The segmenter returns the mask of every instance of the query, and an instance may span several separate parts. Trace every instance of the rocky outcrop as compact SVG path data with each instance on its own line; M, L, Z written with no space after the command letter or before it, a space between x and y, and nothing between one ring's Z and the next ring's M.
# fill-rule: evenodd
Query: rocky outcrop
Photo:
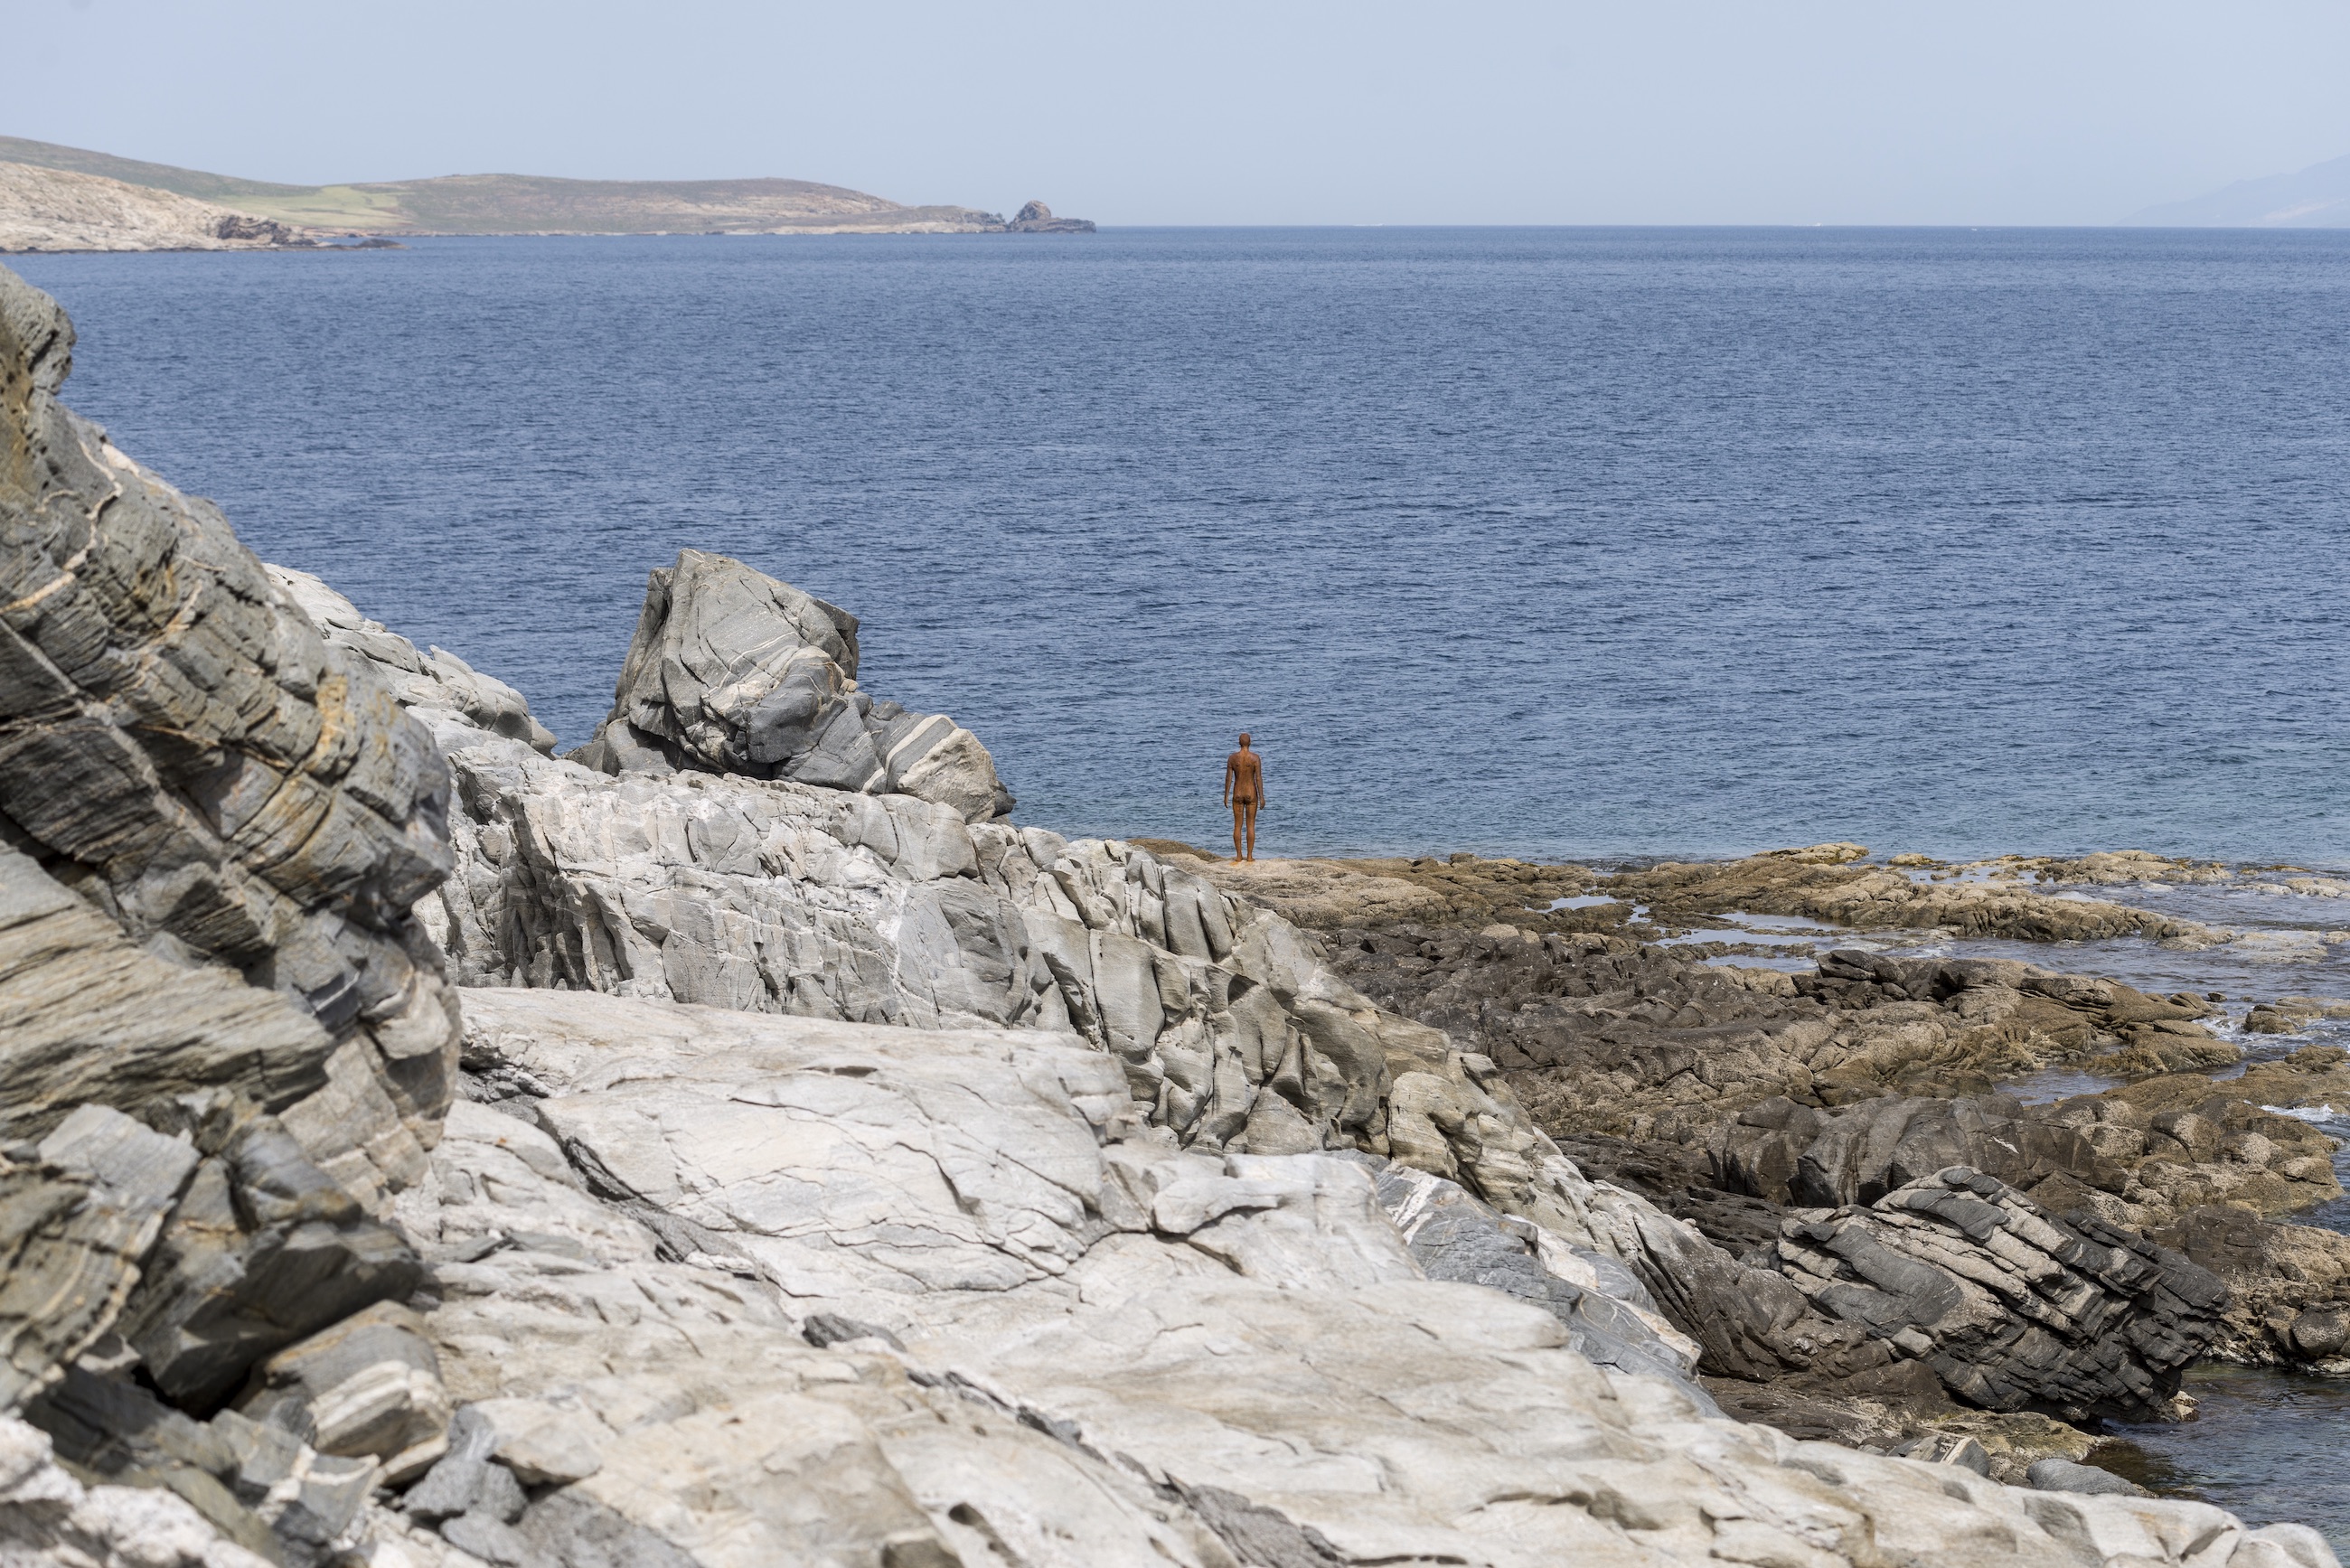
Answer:
M221 964L317 1020L323 1042L348 1043L415 1137L425 1139L452 1090L454 1004L408 910L448 870L446 770L422 727L406 719L369 668L330 652L297 606L276 588L214 506L174 492L56 401L69 366L71 327L48 297L0 272L0 410L10 432L0 481L0 835L149 952L189 968ZM115 983L76 993L70 967L40 977L56 1002L43 1009L54 1054L102 1042L120 998L120 951L88 961ZM245 1070L264 1110L286 1110L305 1083L287 1070L281 1031L276 1063Z
M30 1425L0 1418L0 1555L31 1563L556 1564L803 1562L906 1568L1476 1563L2089 1563L2331 1568L2322 1543L2194 1502L2006 1488L1991 1445L1966 1434L1904 1434L1908 1459L1804 1441L1723 1417L1695 1369L1738 1358L1849 1380L1902 1366L2042 1367L2016 1336L1905 1300L1898 1329L1854 1280L1805 1292L1625 1189L1590 1179L1526 1118L1494 1064L1352 990L1297 928L1126 843L1066 840L866 781L744 776L806 763L855 703L841 623L809 621L713 688L696 638L650 661L699 691L607 773L559 760L517 694L436 649L421 654L316 584L261 572L220 532L166 550L115 599L170 613L88 621L73 701L11 707L5 734L32 757L130 756L135 790L19 789L0 980L57 1017L134 1020L123 1051L68 1027L16 1062L46 1105L0 1152L7 1395ZM2155 1314L2130 1309L2188 1276L2047 1249L2070 1311L2077 1275L2115 1297L2090 1316L2158 1378ZM14 643L58 662L41 617L114 557L97 537L5 611ZM43 512L2 517L13 564L78 514L138 524L140 507L43 482ZM432 768L402 766L426 725L458 788L444 849ZM442 961L466 986L463 1075L452 1078ZM447 853L459 874L427 903L434 949L402 903ZM1988 1257L2045 1286L1969 1212L1944 1216ZM327 931L344 985L287 984ZM1872 1236L1907 1188L1819 1224ZM104 842L76 811L96 799L131 833ZM171 706L159 667L223 707ZM833 717L790 740L795 691ZM2007 1227L2037 1246L2046 1221L2017 1198ZM760 625L811 607L768 590ZM433 1013L383 1005L387 974ZM298 597L322 632L282 636ZM196 509L149 481L150 510ZM198 1005L163 1026L177 982Z
M1948 881L1891 867L1848 864L1867 853L1862 846L1837 845L1780 852L1726 862L1669 863L1614 876L1607 883L1609 894L1647 903L1658 921L1695 919L1735 911L1814 919L1854 929L1947 928L1962 936L1999 935L2036 941L2082 940L2130 935L2198 944L2224 940L2223 935L2198 924L2107 901L2045 893L2013 877Z
M140 1568L267 1568L271 1559L228 1540L195 1506L168 1489L147 1485L87 1484L58 1463L49 1436L21 1421L0 1415L0 1550L31 1568L137 1565Z
M2290 1529L2255 1534L2203 1504L2013 1490L1961 1466L1876 1457L1720 1419L1675 1371L1679 1353L1617 1296L1610 1333L1646 1337L1651 1367L1604 1371L1577 1351L1570 1273L1604 1265L1562 1249L1495 1246L1492 1217L1420 1173L1318 1153L1216 1156L1148 1125L1116 1059L1076 1037L1036 1031L892 1029L555 991L470 991L468 1061L502 1099L454 1111L430 1182L400 1197L401 1218L437 1264L440 1301L424 1320L460 1409L449 1453L376 1528L424 1562L435 1538L494 1560L714 1562L721 1555L847 1562L1101 1563L1691 1561L2119 1563L2129 1558L2284 1563L2308 1542Z
M0 253L76 251L226 250L315 247L317 240L289 225L163 191L83 172L0 161Z
M1887 1096L1837 1108L1812 1108L1781 1096L1751 1107L1712 1134L1709 1153L1716 1185L1786 1206L1824 1207L1873 1202L1886 1192L1952 1166L1969 1166L2031 1193L2035 1202L2054 1213L2086 1208L2111 1221L2144 1227L2218 1200L2265 1214L2299 1212L2339 1197L2329 1139L2304 1122L2267 1111L2197 1076L2169 1078L2031 1108L2003 1096L1940 1099ZM2164 1108L2158 1094L2190 1092L2192 1108Z
M2113 981L2058 975L2012 961L1902 960L1855 950L1830 950L1809 975L1730 970L1680 957L1678 950L1593 933L1535 935L1511 928L1475 932L1403 924L1382 930L1347 930L1335 946L1334 967L1373 999L1471 1043L1501 1066L1544 1123L1636 1138L1705 1138L1724 1118L1779 1096L1830 1106L1893 1094L1942 1096L1987 1093L1995 1080L2074 1061L2122 1075L2233 1062L2241 1051L2202 1023L2218 1010L2197 997L2152 998Z
M2239 1208L2215 1205L2189 1210L2153 1231L2153 1238L2219 1276L2229 1287L2230 1296L2216 1352L2243 1362L2300 1364L2337 1376L2350 1372L2350 1235L2313 1226L2277 1223Z
M944 716L914 713L858 691L856 618L727 557L686 549L672 566L652 572L639 623L617 683L615 707L594 742L575 759L604 773L671 772L686 767L868 794L899 794L951 806L970 822L1003 815L1013 805L979 739Z
M1295 927L1137 848L982 823L910 798L699 771L603 776L484 732L452 700L416 688L409 699L429 713L459 779L460 870L440 895L449 950L469 984L524 981L629 997L941 1030L1004 1025L1075 1034L1117 1066L1143 1120L1193 1152L1256 1157L1347 1151L1394 1162L1380 1187L1444 1272L1545 1304L1600 1358L1761 1380L1799 1376L1838 1387L1902 1376L1903 1345L1814 1304L1765 1257L1742 1260L1637 1196L1586 1179L1525 1120L1491 1062L1457 1052L1441 1033L1383 1012L1337 979ZM757 594L755 615L800 614L799 649L836 637L833 667L848 647L836 613L729 573ZM472 1062L503 1093L532 1098L552 1081L521 1051L477 1044ZM689 1251L727 1256L726 1223L695 1207ZM1793 998L1794 1017L1830 1013L1854 981L1828 979L1826 997ZM668 1206L617 1173L606 1186L636 1213ZM661 662L640 634L623 691ZM404 669L418 661L372 631L367 648ZM647 622L696 624L657 594ZM601 1158L576 1140L565 1146L584 1170ZM839 1315L902 1330L869 1308ZM331 626L360 624L347 608L328 616ZM2016 964L1972 979L2024 977ZM1766 1000L1718 978L1740 1000Z
M2157 1418L2169 1412L2181 1373L2217 1336L2227 1291L2219 1280L2178 1255L2085 1214L2054 1220L1996 1179L1958 1166L1889 1191L1866 1208L1789 1217L1777 1250L1782 1272L1828 1314L1858 1324L1929 1366L1947 1387L1972 1406L1991 1410L2039 1409L2068 1420Z
M1088 234L1096 232L1096 224L1090 220L1056 217L1043 201L1030 201L1024 205L1005 227L1007 232L1024 234Z
M421 1263L379 1213L396 1189L422 1178L457 1076L455 999L409 905L447 871L446 771L429 738L359 662L332 651L207 504L180 495L58 404L72 335L53 301L0 270L0 1254L1 1412L24 1415L86 1476L177 1492L195 1514L117 1506L114 1487L59 1487L37 1447L19 1444L17 1481L0 1483L0 1552L38 1548L38 1563L128 1560L112 1520L139 1517L155 1536L147 1561L247 1562L227 1541L286 1563L317 1563L344 1550L380 1469L375 1459L325 1456L291 1433L224 1409L255 1364L357 1311L413 1292ZM226 1538L183 1527L199 1516Z

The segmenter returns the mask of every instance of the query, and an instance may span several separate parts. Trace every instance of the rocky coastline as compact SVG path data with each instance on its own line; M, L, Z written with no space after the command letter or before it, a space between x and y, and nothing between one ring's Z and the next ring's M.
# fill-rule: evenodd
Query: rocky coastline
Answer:
M2346 1093L2343 1052L2313 1046L2215 1081L2241 1054L2204 999L2025 963L1832 951L1795 974L1658 943L1676 920L1753 910L1865 930L1924 924L2052 942L2094 932L2192 944L2201 927L2037 882L2097 883L2100 867L1876 867L1854 846L1615 873L1475 859L1232 866L1170 845L1076 839L1022 823L979 735L863 691L856 617L728 558L689 551L655 573L604 724L566 755L511 686L372 620L320 580L255 559L212 504L176 492L63 406L72 328L51 300L0 271L0 1562L64 1565L1055 1564L2019 1563L2334 1568L2322 1535L2143 1490L2091 1464L2099 1421L2175 1416L2185 1369L2214 1355L2330 1366L2342 1351L2350 1241L2277 1220L2340 1195L2321 1134L2270 1108ZM2032 1105L2000 1085L2060 1064L2095 1064L2117 1087Z

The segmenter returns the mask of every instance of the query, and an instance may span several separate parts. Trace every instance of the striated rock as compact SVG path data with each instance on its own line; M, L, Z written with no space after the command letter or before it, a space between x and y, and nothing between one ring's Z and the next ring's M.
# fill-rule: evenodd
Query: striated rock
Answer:
M36 1148L0 1151L0 1413L10 1412L62 1376L66 1366L109 1329L140 1277L140 1266L197 1165L193 1150L106 1106L84 1106L68 1116Z
M1782 1096L1749 1108L1717 1132L1710 1148L1715 1179L1722 1187L1781 1204L1819 1209L1873 1203L1887 1193L1955 1166L1969 1166L2024 1190L2059 1175L2097 1189L2119 1194L2127 1180L2124 1169L2106 1156L2118 1152L2114 1143L2033 1114L2015 1100L1995 1096L1946 1100L1890 1096L1831 1109L1813 1109Z
M536 720L523 696L503 681L474 670L462 659L436 647L423 652L378 622L365 618L349 600L311 574L265 563L264 571L300 607L329 646L344 650L370 666L400 706L429 725L441 719L452 719L526 744L544 754L553 753L556 738Z
M685 549L673 566L652 572L639 623L617 684L615 706L597 741L576 755L585 765L605 772L670 771L683 765L857 792L901 794L952 807L968 822L1003 815L1013 805L978 738L943 716L911 713L858 691L857 618L727 557Z
M314 1164L275 1117L204 1117L196 1127L198 1147L206 1151L146 1263L141 1290L124 1313L120 1330L155 1382L171 1398L208 1410L234 1393L253 1364L297 1339L378 1301L405 1296L420 1281L420 1262L398 1234L368 1215L358 1200Z
M371 1461L321 1457L281 1430L251 1422L231 1411L202 1423L171 1408L135 1385L77 1368L26 1412L26 1419L54 1439L57 1454L87 1473L124 1484L163 1489L183 1499L224 1537L248 1551L302 1568L324 1562L350 1542L378 1471Z
M173 491L56 401L70 363L71 327L52 300L0 269L0 412L10 432L0 480L0 836L155 956L188 967L222 964L313 1016L320 1027L306 1069L286 1028L269 1023L241 1068L195 1049L163 1065L114 1053L131 1095L152 1095L180 1064L196 1067L200 1087L230 1075L273 1109L316 1075L336 1043L351 1043L414 1138L428 1143L453 1075L454 1005L408 909L447 871L446 770L422 727L405 718L367 666L336 654L234 537L217 508ZM49 931L19 930L39 969L16 978L45 996L42 1051L63 1055L121 1013L126 962L36 890ZM217 1015L196 1029L224 1044L229 1025ZM71 1092L112 1099L83 1079Z
M238 1407L247 1417L281 1428L323 1454L380 1459L385 1480L396 1485L411 1479L445 1452L451 1412L434 1352L418 1314L395 1302L380 1302L279 1352L257 1366Z
M2179 1255L2083 1213L2054 1220L1999 1180L1960 1166L1895 1189L1868 1206L1787 1220L1778 1249L1787 1277L1829 1314L1857 1324L1929 1366L1951 1392L1987 1410L2043 1409L2070 1420L2100 1417L2147 1419L2168 1413L2184 1369L2217 1337L2227 1292L2220 1280Z
M1653 1295L1617 1257L1572 1245L1540 1227L1500 1214L1453 1183L1406 1167L1357 1156L1372 1168L1378 1199L1430 1279L1477 1283L1542 1306L1568 1325L1570 1345L1599 1366L1617 1371L1661 1376L1685 1382L1700 1359L1701 1348L1665 1320Z
M114 922L22 855L0 847L0 1014L11 1022L0 1037L0 1078L9 1091L0 1101L0 1135L40 1137L79 1105L97 1099L154 1118L181 1093L227 1089L269 1109L283 1109L325 1087L333 1044L315 1019L275 992L254 988L228 970L175 965L132 943ZM173 1005L159 1009L156 997L169 994Z

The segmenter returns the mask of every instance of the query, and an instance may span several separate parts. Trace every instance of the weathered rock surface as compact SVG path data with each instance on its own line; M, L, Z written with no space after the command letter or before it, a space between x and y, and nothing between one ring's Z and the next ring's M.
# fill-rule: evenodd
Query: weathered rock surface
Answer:
M213 1523L182 1498L160 1488L108 1484L88 1486L57 1463L48 1436L18 1420L0 1415L0 1552L11 1564L35 1568L266 1568L270 1560L224 1537Z
M1859 865L1869 851L1856 844L1827 844L1719 862L1668 863L1604 875L1580 866L1484 859L1472 855L1348 860L1293 859L1238 865L1173 845L1225 889L1256 898L1304 925L1329 930L1384 924L1399 918L1475 929L1498 922L1544 933L1584 931L1638 935L1710 925L1726 914L1795 916L1856 929L1912 929L2047 942L2137 934L2191 946L2219 942L2226 934L2149 910L2043 890L2038 878L2122 881L2098 856L2083 864L2013 859L1960 873L1907 870L1909 856L1886 866ZM1411 896L1434 909L1399 917L1394 908ZM2209 880L2174 873L2162 880Z
M858 690L857 620L853 616L727 557L686 549L672 566L652 572L639 625L616 687L616 704L598 736L576 760L602 772L671 771L685 766L855 792L900 794L950 806L970 822L1006 814L1013 804L979 739L942 715L915 714Z
M193 1150L104 1106L84 1106L32 1149L20 1144L0 1151L0 1412L11 1411L63 1376L65 1366L109 1330L140 1276L140 1267L197 1164Z
M2196 923L2102 900L2058 897L2011 877L1945 881L1917 877L1899 868L1848 864L1867 852L1859 846L1823 846L1723 862L1670 863L1614 876L1607 884L1608 893L1648 904L1655 920L1685 919L1735 911L1809 918L1856 929L1947 928L1962 935L2001 935L2039 941L2079 940L2130 935L2189 942L2217 941L2220 935Z
M2216 1338L2227 1292L2220 1280L2184 1258L2084 1213L2054 1220L1994 1178L1958 1166L1889 1191L1866 1208L1789 1218L1777 1248L1783 1272L1828 1314L1859 1324L1927 1365L1953 1394L1990 1410L2039 1409L2073 1421L2102 1417L2147 1420L2168 1413L2181 1374Z
M1443 1029L1495 1060L1544 1124L1613 1136L1678 1140L1710 1136L1724 1118L1778 1096L1829 1106L1883 1096L1984 1094L1997 1078L2073 1061L2116 1072L2165 1072L2165 1052L2214 1066L2239 1054L2199 1023L2217 1010L2195 997L2152 998L2113 981L2057 975L2009 961L1900 960L1841 949L1825 955L1811 975L1736 971L1688 961L1670 950L1595 934L1476 933L1405 924L1380 930L1349 929L1335 945L1332 967L1375 1001Z
M2253 1532L2203 1504L2019 1492L1959 1467L1869 1456L1721 1420L1671 1373L1603 1372L1572 1348L1575 1328L1514 1264L1494 1283L1439 1282L1414 1253L1491 1275L1482 1214L1449 1242L1425 1222L1452 1204L1435 1183L1407 1176L1397 1197L1414 1241L1387 1213L1372 1169L1323 1154L1210 1156L1142 1120L1116 1058L1068 1034L970 1030L918 1033L556 991L473 991L468 1058L504 1108L456 1107L427 1182L397 1201L437 1266L442 1302L425 1317L460 1408L449 1455L409 1496L411 1540L431 1530L484 1552L594 1562L592 1542L625 1542L631 1562L1202 1563L1451 1561L1488 1564L1720 1561L1975 1563L2293 1562L2299 1536Z
M429 711L460 780L461 874L443 891L451 950L470 981L522 978L633 996L947 1029L1004 1024L1075 1033L1116 1065L1144 1117L1197 1153L1289 1155L1353 1148L1401 1165L1385 1185L1396 1195L1463 1184L1428 1245L1440 1271L1544 1304L1602 1361L1768 1379L1806 1378L1844 1398L1859 1390L1918 1393L1902 1345L1815 1306L1776 1269L1774 1214L1765 1221L1762 1257L1742 1261L1635 1196L1588 1181L1527 1125L1488 1064L1370 1004L1336 979L1295 928L1125 844L1067 844L1046 833L973 824L899 797L706 774L597 775L488 735L452 701L411 694ZM658 1175L650 1187L601 1160L634 1158L645 1137L631 1098L672 1099L679 1090L615 1085L574 1113L557 1095L536 1114L564 1131L573 1159L632 1213L660 1212L675 1253L765 1262L774 1246L733 1235L734 1210L674 1200L709 1184L692 1174ZM498 1093L535 1098L566 1077L501 1041L494 992L478 991L471 1064ZM1775 998L1721 981L1728 995L1810 1018L1884 1003L1896 980L1826 976L1823 996ZM821 1312L908 1342L909 1324L866 1301L825 1301ZM749 917L732 937L692 928L715 897ZM822 987L773 974L771 953L804 971L821 967ZM1628 1288L1581 1301L1605 1267ZM2046 1004L2077 1039L2095 1035L2062 1003ZM712 1108L683 1119L714 1124L748 1113ZM1978 978L2020 980L2033 971L2012 964ZM1939 1413L1958 1412L1923 1369ZM1587 937L1593 954L1629 946ZM926 1264L950 1256L925 1243Z
M1722 1417L1696 1367L1893 1388L1906 1376L2042 1377L2032 1400L2106 1397L2084 1360L2035 1355L2046 1318L1986 1280L1994 1264L2132 1348L2105 1383L2162 1377L2159 1331L2193 1325L2145 1305L2190 1273L2075 1221L2061 1257L2021 1196L1899 1236L1907 1189L1805 1221L1824 1257L1910 1246L2030 1325L1943 1311L1862 1271L1805 1291L1629 1191L1586 1177L1521 1110L1500 1068L1350 987L1297 927L1131 846L1015 829L943 784L952 750L854 692L853 622L714 557L672 574L620 691L659 691L599 741L611 773L559 761L518 694L438 650L421 654L313 581L264 573L202 509L106 455L30 370L9 384L28 435L1 564L14 567L95 514L107 524L8 609L11 693L62 670L73 691L0 711L11 863L6 983L63 1016L123 1014L142 975L203 1000L183 1026L135 1035L118 1076L43 1044L43 1143L0 1147L6 1242L49 1297L0 1295L22 1407L91 1487L67 1479L29 1428L0 1426L0 1556L32 1563L351 1563L977 1565L1689 1563L2331 1564L2290 1528L2256 1532L2200 1503L2011 1490L2018 1428L1901 1432L1908 1459L1802 1441ZM456 778L455 879L430 902L432 949L408 911L442 857L435 751ZM61 319L0 290L25 365L48 364ZM115 757L137 789L67 791L34 764ZM443 961L466 996L465 1099L455 1102ZM106 530L159 517L150 552L118 562ZM78 606L105 587L72 649L48 618ZM1811 1012L1857 1011L1842 992L1792 997ZM2324 1344L2336 1325L2313 1309L2289 1332ZM276 1008L239 1014L232 984Z
M237 1086L274 1111L317 1079L335 1042L351 1043L414 1138L428 1141L453 1075L454 1005L408 909L447 871L445 769L422 728L404 717L369 668L331 651L209 504L173 492L56 400L70 363L71 327L52 300L0 269L0 418L9 432L0 472L0 836L153 954L191 968L222 964L314 1016L320 1027L306 1077L286 1058L303 1054L275 1026ZM42 1004L42 1053L57 1056L104 1039L122 1011L123 955L63 929L52 940L18 929ZM220 1081L203 1063L194 1088Z
M2311 1364L2337 1375L2350 1372L2350 1236L2314 1226L2275 1223L2236 1207L2213 1205L2189 1210L2152 1231L2151 1237L2219 1276L2230 1290L2217 1352L2241 1361Z
M319 1563L355 1546L377 1459L322 1455L288 1431L219 1409L260 1359L366 1306L412 1293L422 1265L400 1236L372 1215L400 1186L421 1179L457 1075L455 997L409 905L447 870L446 765L364 662L332 651L209 504L178 494L57 403L72 333L54 303L0 269L0 1412L19 1412L59 1444L77 1472L158 1490L155 1502L124 1508L117 1487L57 1486L37 1445L11 1450L25 1492L0 1481L0 1554L13 1563L252 1561L193 1521L275 1562Z

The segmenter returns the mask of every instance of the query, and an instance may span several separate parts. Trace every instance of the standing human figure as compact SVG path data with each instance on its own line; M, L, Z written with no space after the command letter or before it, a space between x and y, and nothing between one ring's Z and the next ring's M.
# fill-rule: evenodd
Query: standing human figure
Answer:
M1256 815L1265 800L1261 756L1251 748L1251 734L1243 732L1239 737L1239 749L1228 756L1224 780L1224 797L1233 815L1233 839L1236 860L1253 861Z

